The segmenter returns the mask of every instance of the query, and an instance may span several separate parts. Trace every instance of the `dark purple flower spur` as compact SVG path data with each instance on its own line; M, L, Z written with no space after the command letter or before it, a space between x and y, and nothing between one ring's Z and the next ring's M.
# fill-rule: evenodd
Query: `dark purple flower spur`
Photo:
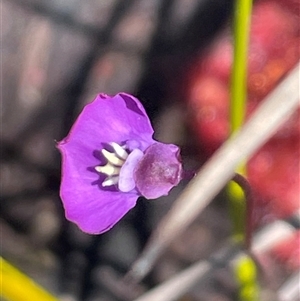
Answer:
M85 232L92 234L100 234L112 228L130 209L134 207L139 196L151 199L166 195L171 189L179 183L182 177L182 167L180 159L179 148L171 144L163 144L152 139L153 129L146 113L139 100L128 94L120 93L112 97L105 94L99 94L94 101L85 107L70 131L69 135L57 144L62 154L62 177L60 194L65 210L66 218L75 223Z

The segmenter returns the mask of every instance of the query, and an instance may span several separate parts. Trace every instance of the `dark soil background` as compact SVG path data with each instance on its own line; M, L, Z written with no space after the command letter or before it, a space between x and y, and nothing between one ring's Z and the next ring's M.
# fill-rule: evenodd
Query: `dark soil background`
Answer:
M2 5L2 58L1 163L1 215L2 255L38 282L63 300L94 301L113 301L130 300L128 293L116 288L116 280L125 274L142 249L153 228L168 209L185 184L175 188L169 196L156 201L140 200L135 208L109 232L99 236L86 235L65 219L59 195L60 175L60 155L54 144L66 135L82 107L100 92L112 94L122 91L130 92L142 101L154 125L158 139L179 144L183 150L185 165L199 166L199 159L195 159L195 138L186 128L183 102L177 91L186 67L196 53L201 52L219 32L230 18L233 0L110 0L106 1L84 0L3 0ZM188 234L174 242L152 272L137 289L144 291L166 279L198 259L205 258L220 247L230 233L230 224L222 197L219 197L191 227ZM219 301L233 300L237 287L222 268L213 278L208 278L205 285L195 289L180 300Z

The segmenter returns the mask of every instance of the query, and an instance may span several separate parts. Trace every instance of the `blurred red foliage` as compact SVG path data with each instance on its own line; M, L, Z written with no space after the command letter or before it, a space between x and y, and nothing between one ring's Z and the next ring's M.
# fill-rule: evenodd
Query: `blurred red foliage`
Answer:
M280 81L297 62L300 58L299 51L300 39L299 34L300 30L299 13L295 8L298 1L294 0L282 1L261 1L254 4L250 38L248 76L248 93L247 118L258 104ZM294 115L275 135L271 140L264 145L248 163L247 175L252 186L258 197L255 212L256 225L277 217L283 218L292 215L299 207L299 200L300 176L299 169L300 147L299 138L300 132L299 109ZM205 154L209 156L226 140L229 134L229 84L233 53L232 39L227 31L207 52L204 56L196 58L192 68L188 72L187 99L192 125Z

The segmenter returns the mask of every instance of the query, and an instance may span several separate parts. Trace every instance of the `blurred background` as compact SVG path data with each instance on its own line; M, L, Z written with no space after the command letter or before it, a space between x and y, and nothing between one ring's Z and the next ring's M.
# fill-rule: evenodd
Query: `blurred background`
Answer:
M188 234L176 240L143 283L132 294L116 288L116 279L124 275L145 244L152 230L184 187L184 183L175 188L169 196L156 201L140 200L135 208L109 232L99 236L85 235L74 225L65 220L63 209L59 196L60 174L60 156L55 143L64 138L84 105L93 100L98 92L113 94L122 91L129 92L141 100L153 123L158 141L177 143L182 149L184 163L189 169L198 168L220 144L228 133L219 132L220 124L211 123L210 130L198 120L218 120L218 111L200 110L206 105L200 102L204 99L216 106L228 100L228 81L230 66L229 26L232 15L233 0L47 0L3 0L1 5L2 31L2 57L1 164L1 251L3 256L62 300L112 301L131 300L137 295L170 277L196 260L203 259L221 246L230 234L231 228L224 197L220 196L205 211L190 228ZM299 59L299 33L297 1L288 0L287 8L279 1L265 1L256 20L259 25L256 34L266 33L257 39L256 48L263 49L254 58L253 74L264 73L270 56L273 62L266 77L253 77L250 87L252 108L277 84ZM236 300L236 284L228 278L226 270L220 269L214 277L208 278L205 287L196 288L180 300L219 301ZM275 284L279 285L289 271L277 266L273 269L279 270ZM293 164L295 169L286 171L297 180L291 184L297 186L298 164ZM296 139L298 116L294 116L292 139ZM264 212L257 215L265 217L264 224L272 218L264 205ZM214 131L215 135L203 146L204 134ZM198 92L204 84L207 92L203 97ZM280 37L266 39L271 33L279 32ZM299 152L293 150L292 163L298 158ZM205 59L211 52L216 60ZM288 216L297 209L293 204Z

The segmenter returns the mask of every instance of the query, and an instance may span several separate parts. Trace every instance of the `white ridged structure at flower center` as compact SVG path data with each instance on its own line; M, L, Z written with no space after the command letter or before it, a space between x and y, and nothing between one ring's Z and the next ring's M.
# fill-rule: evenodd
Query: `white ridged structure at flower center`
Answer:
M113 185L117 184L119 180L119 176L121 168L125 162L128 156L127 152L123 147L118 144L114 142L110 143L110 145L113 149L114 152L110 152L105 149L101 151L103 155L107 160L107 164L103 166L99 166L95 167L96 171L104 174L108 177L103 181L102 186L104 187Z

